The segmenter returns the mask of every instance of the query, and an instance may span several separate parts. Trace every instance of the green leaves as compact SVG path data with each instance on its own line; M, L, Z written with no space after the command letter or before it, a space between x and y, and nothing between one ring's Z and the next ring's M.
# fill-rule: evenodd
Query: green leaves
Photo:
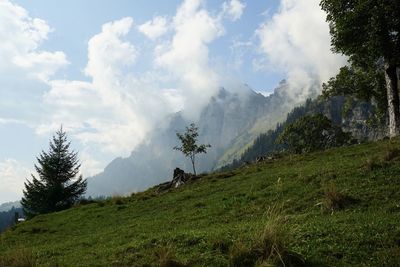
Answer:
M398 65L400 60L399 44L400 42L398 34L400 26L400 3L396 0L353 0L349 1L345 0L322 0L320 4L322 9L327 13L327 20L330 24L330 29L334 51L342 53L350 57L352 63L359 66L363 65L367 62L375 62L382 57L386 60L390 60L392 65Z
M330 79L327 83L323 84L323 95L326 97L341 95L351 95L362 100L368 100L373 99L380 110L384 112L387 108L387 101L384 74L382 69L372 68L364 69L354 66L346 66L341 68L339 74L335 77Z
M289 150L295 153L301 153L321 150L346 144L350 139L350 135L342 131L340 127L333 125L331 121L328 118L321 114L311 115L305 116L299 119L285 128L282 134L278 138L277 142L287 145Z
M196 176L195 163L195 155L201 153L206 153L208 148L212 146L208 144L204 144L198 145L197 143L197 139L199 135L198 132L198 127L193 123L191 123L189 127L186 127L186 129L185 133L178 133L176 134L182 145L180 147L176 146L172 149L180 151L186 156L184 157L189 157L191 161L194 173Z
M340 91L346 94L364 98L372 99L377 102L381 112L383 106L387 106L387 112L389 116L389 134L392 138L400 133L400 118L398 85L399 81L396 72L400 67L400 1L394 0L322 0L319 5L327 14L327 20L330 26L331 40L334 51L348 56L351 67L342 68L341 72L335 78L330 80L325 88L332 92ZM386 78L386 91L383 85ZM349 80L350 84L346 84L346 77Z

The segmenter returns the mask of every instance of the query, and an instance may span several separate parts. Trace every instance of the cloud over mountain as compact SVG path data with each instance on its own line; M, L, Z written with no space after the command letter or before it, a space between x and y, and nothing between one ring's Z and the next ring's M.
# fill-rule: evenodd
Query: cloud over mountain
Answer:
M285 72L292 90L292 94L293 98L303 100L309 96L309 89L314 83L321 84L337 73L340 67L346 64L346 58L340 55L334 54L330 51L330 36L328 23L325 21L326 15L318 5L318 1L300 0L281 0L279 11L269 18L257 29L256 34L259 40L259 48L261 52L265 57L265 67L270 70L277 69Z
M221 86L236 94L241 84L231 70L235 69L236 73L243 73L243 77L253 71L249 62L255 59L254 31L258 42L258 51L266 64L265 69L276 69L288 77L293 99L302 100L308 96L308 89L314 81L321 82L332 76L345 59L329 52L329 34L324 15L315 1L282 0L279 11L260 25L262 17L243 16L255 2L239 0L227 0L218 2L202 0L183 0L167 14L154 12L143 17L129 14L104 18L83 35L78 29L70 29L72 36L80 36L78 42L84 52L78 55L82 62L69 62L64 44L55 41L50 45L45 42L59 32L49 21L35 17L22 7L9 0L0 0L0 126L23 124L36 135L46 139L62 124L79 151L83 162L82 168L84 175L92 175L102 169L108 161L117 156L127 156L141 144L146 143L151 132L164 123L166 115L182 110L184 118L192 121L198 118L203 107L208 104L211 97L217 94ZM233 32L233 25L242 27L241 20L250 18L252 24L247 33ZM229 66L229 46L234 40L235 62ZM141 24L135 23L143 18Z

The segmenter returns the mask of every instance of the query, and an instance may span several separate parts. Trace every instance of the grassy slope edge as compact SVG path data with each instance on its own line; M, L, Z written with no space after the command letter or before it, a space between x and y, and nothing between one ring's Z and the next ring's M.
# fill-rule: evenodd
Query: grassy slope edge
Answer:
M395 266L400 260L400 152L400 139L375 142L303 155L289 155L279 160L246 166L228 173L210 174L192 183L159 195L152 189L127 198L117 198L111 201L86 205L55 213L36 217L9 230L0 236L0 260L28 251L37 263L46 266L142 266L157 263L157 251L167 248L179 261L192 266L227 266L229 261L229 251L237 242L249 247L268 220L268 210L272 207L280 207L280 213L284 215L290 232L289 249L303 255L310 264L318 266ZM344 209L326 213L322 209L328 184L335 184L336 189L353 200Z

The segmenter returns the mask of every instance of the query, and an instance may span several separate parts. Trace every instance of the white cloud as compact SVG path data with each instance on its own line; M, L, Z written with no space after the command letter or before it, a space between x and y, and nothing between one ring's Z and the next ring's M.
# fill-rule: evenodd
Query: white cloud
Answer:
M75 138L87 145L92 144L101 146L103 151L110 151L117 154L128 154L138 144L142 141L154 120L150 119L153 114L150 109L158 110L158 97L141 85L128 69L134 64L138 54L134 45L124 39L132 28L133 20L129 17L104 24L100 33L92 37L88 43L88 62L84 71L87 76L91 78L91 82L62 80L55 80L48 82L52 89L43 97L47 104L54 107L54 112L51 121L56 122L63 122ZM40 134L46 129L52 131L51 125L45 124L37 129Z
M122 40L129 32L133 24L133 18L127 17L116 21L107 23L102 26L102 32L90 38L88 45L88 63L85 69L85 74L93 78L93 82L103 87L105 82L106 85L114 78L123 74L123 67L128 66L134 63L137 55L136 49L131 43Z
M252 49L254 44L250 41L242 41L237 39L233 39L230 48L231 52L232 62L231 68L237 71L241 71L242 66L247 52L251 50Z
M45 20L33 17L23 8L7 0L0 0L0 100L0 115L2 123L20 123L28 126L33 129L47 112L41 101L41 94L48 89L47 83L53 76L58 71L69 64L66 55L61 51L49 51L42 46L53 30Z
M346 59L342 56L334 54L330 51L330 40L329 27L325 20L326 15L320 8L317 1L301 0L281 0L280 10L267 21L260 26L256 33L260 41L260 50L267 57L262 61L258 61L254 63L257 65L261 62L270 69L275 69L285 72L288 78L293 96L297 100L301 101L309 95L309 87L316 83L320 84L336 74L341 66L346 63Z
M235 21L241 18L242 15L246 6L246 5L239 0L231 0L229 3L225 2L224 1L223 8L223 12L229 16L232 21Z
M186 108L186 114L194 118L199 115L199 111L217 91L220 84L220 78L213 65L208 46L225 33L222 13L228 10L214 13L206 10L202 0L185 0L178 8L175 15L169 20L164 17L155 17L149 22L139 26L139 30L154 40L153 66L141 73L136 72L137 63L142 59L138 45L131 42L129 36L134 24L132 18L128 17L104 24L99 33L90 38L88 45L88 60L83 72L87 76L87 80L58 79L53 76L58 69L68 64L65 54L59 51L53 52L42 50L41 45L47 38L52 29L44 20L31 18L24 9L5 0L0 0L0 39L5 41L0 43L0 56L6 60L0 62L0 72L4 77L6 73L13 72L15 77L10 78L10 88L14 89L14 82L24 76L35 79L40 90L34 91L31 87L15 94L15 98L10 101L9 90L0 91L10 103L7 109L14 104L13 114L22 93L30 92L29 105L33 105L35 109L23 108L25 117L35 114L34 123L29 124L38 134L44 136L54 132L62 125L73 141L77 141L82 152L82 170L85 175L91 175L100 170L100 165L106 156L127 156L136 146L145 141L152 129L160 124L167 115ZM9 123L16 118L0 110L0 124ZM28 81L21 81L21 87L27 88Z
M59 51L53 52L39 50L40 44L47 39L48 35L52 30L45 20L30 17L27 11L21 7L6 0L0 2L0 54L0 72L5 73L13 73L18 72L24 75L19 78L30 77L42 80L46 80L60 68L68 64L65 54Z
M53 80L47 82L52 89L44 95L45 102L52 112L49 121L40 125L36 130L38 134L47 134L57 129L62 122L68 132L86 148L91 147L91 151L97 150L117 156L127 156L136 146L145 141L152 129L163 121L166 115L183 109L187 110L188 116L195 117L213 94L217 91L220 84L218 75L210 65L208 45L224 33L221 16L213 16L204 8L201 0L185 0L168 25L161 24L171 29L173 34L158 43L154 57L155 69L148 70L144 73L134 73L134 66L140 55L136 46L127 39L133 25L133 19L128 17L104 24L101 31L88 41L88 61L84 72L90 79L89 81ZM97 158L86 153L87 163L83 162L83 168L96 171ZM172 85L169 89L163 87L165 83ZM156 17L153 21L153 26L158 23Z
M21 199L22 195L22 191L24 188L24 183L30 176L31 171L26 167L21 164L21 163L14 159L6 159L0 162L0 177L1 181L0 194L0 203Z
M149 38L153 40L154 40L160 37L166 33L168 29L167 23L167 19L166 18L161 16L157 16L151 20L139 26L139 31L141 32Z
M94 159L90 152L86 149L79 153L79 157L82 164L80 171L82 174L84 178L90 177L95 175L99 173L103 170L103 167L100 161Z
M158 66L171 73L178 83L178 86L184 99L186 114L191 117L195 118L198 114L201 108L218 89L219 83L219 78L217 74L210 65L209 52L208 45L217 38L224 34L224 30L220 17L213 17L202 5L204 1L198 0L186 0L178 9L176 14L173 19L172 27L174 31L174 35L171 41L158 46L156 49L156 57L155 62Z

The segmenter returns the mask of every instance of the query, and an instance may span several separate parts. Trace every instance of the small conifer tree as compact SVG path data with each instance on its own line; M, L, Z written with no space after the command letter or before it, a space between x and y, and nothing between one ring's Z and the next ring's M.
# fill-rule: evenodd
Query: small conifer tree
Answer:
M25 183L25 188L21 202L25 215L31 217L40 214L63 210L72 206L86 191L87 183L85 179L80 175L78 176L80 165L76 152L70 150L70 142L68 142L66 134L62 128L53 136L48 153L43 151L37 159L38 163L35 167L38 176L31 174L32 180Z

